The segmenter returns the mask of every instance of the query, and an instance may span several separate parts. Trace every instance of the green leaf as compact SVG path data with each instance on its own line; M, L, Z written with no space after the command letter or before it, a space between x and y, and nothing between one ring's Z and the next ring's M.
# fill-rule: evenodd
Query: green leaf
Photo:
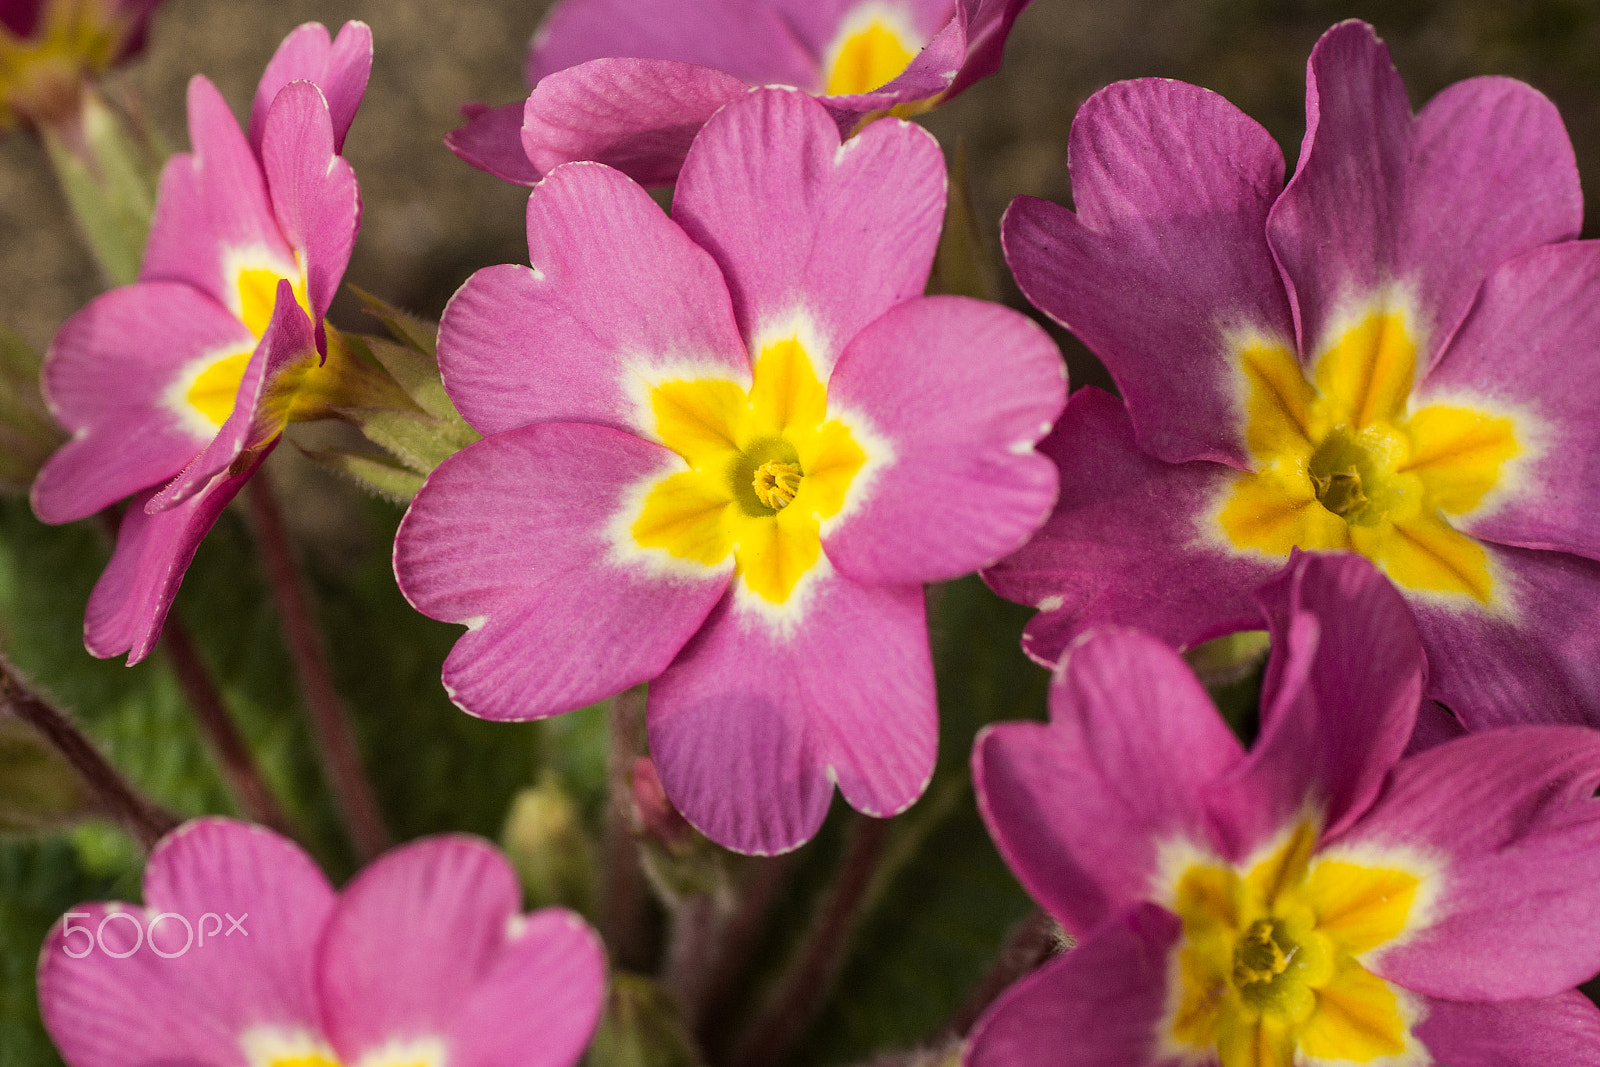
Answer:
M367 312L382 323L396 340L407 346L436 366L438 325L394 306L375 295L357 286L347 286L363 303Z
M605 1013L587 1058L588 1067L701 1067L701 1061L671 995L657 983L643 976L622 972L613 975Z
M301 448L301 453L312 461L353 481L361 487L393 503L405 504L414 498L425 480L424 476L382 456L334 449L324 450L309 450Z
M342 416L357 426L367 438L389 452L417 473L425 475L466 446L480 439L479 435L463 422L451 422L418 412L409 412L386 408L363 408L343 410Z

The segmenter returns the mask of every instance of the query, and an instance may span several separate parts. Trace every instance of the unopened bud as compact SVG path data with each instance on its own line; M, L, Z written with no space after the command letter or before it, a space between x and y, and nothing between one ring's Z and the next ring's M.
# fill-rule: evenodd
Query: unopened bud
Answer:
M554 775L547 775L536 787L524 789L514 798L502 834L503 847L523 882L530 909L558 904L593 916L597 878L594 849L577 806Z

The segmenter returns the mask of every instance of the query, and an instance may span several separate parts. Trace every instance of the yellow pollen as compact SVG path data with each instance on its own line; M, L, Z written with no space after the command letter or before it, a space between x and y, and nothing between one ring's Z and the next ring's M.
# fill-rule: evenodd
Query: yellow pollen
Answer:
M864 27L848 33L832 51L824 92L828 95L855 95L870 92L883 86L904 72L916 55L917 49L911 46L883 19L875 19Z
M1255 921L1239 940L1234 953L1233 976L1236 985L1242 987L1270 982L1287 970L1290 958L1296 949L1292 946L1287 954L1279 941L1278 923L1265 919Z
M793 500L800 487L801 472L797 464L770 461L761 465L755 472L753 479L754 492L761 503L775 511L784 508Z

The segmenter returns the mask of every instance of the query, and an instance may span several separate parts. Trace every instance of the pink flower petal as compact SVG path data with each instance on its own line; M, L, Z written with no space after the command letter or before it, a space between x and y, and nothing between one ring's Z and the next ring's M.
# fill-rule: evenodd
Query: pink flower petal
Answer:
M276 444L274 440L252 455L247 467L238 474L219 476L180 505L152 515L146 507L154 492L148 491L132 498L121 524L112 558L91 593L85 617L85 645L92 654L103 659L127 652L129 665L142 661L154 647L181 581L203 537Z
M106 292L69 320L56 335L42 374L41 386L54 417L74 435L46 464L32 487L34 512L45 522L58 523L89 517L131 493L172 479L205 445L209 438L181 418L168 394L185 365L210 354L250 349L255 340L235 316L189 284L141 283Z
M1600 929L1600 802L1593 799L1600 782L1600 731L1573 727L1521 727L1473 735L1439 745L1396 766L1372 810L1335 844L1359 850L1369 846L1403 848L1438 866L1439 895L1427 908L1427 925L1392 948L1382 949L1370 965L1378 975L1426 995L1466 1000L1503 1000L1552 996L1600 973L1600 941L1573 932Z
M258 153L262 151L267 115L279 92L292 81L303 80L315 83L327 99L336 152L341 150L345 137L364 94L370 74L373 52L371 30L364 22L352 21L346 23L331 43L327 28L319 23L308 22L296 28L282 42L264 70L251 108L249 141Z
M503 106L482 109L468 115L468 122L445 136L445 144L460 159L503 180L527 186L535 185L542 176L529 159L522 142L525 103L520 101Z
M453 1062L463 1067L570 1067L581 1057L599 1020L605 997L605 951L594 931L575 913L551 907L511 921L515 931L487 974L474 985L457 1011L449 1043Z
M1360 556L1297 553L1286 570L1256 594L1272 638L1272 653L1262 690L1262 730L1248 760L1206 794L1231 858L1240 861L1303 815L1310 802L1325 820L1324 832L1335 835L1370 806L1388 771L1405 751L1414 730L1425 677L1425 659L1415 623L1403 597L1375 567Z
M974 1028L962 1061L964 1067L1041 1067L1048 1064L1070 1064L1075 1067L1176 1067L1179 1058L1158 1055L1158 1029L1165 1013L1170 956L1182 933L1178 919L1155 905L1144 905L1105 923L1077 947L1016 983L993 1005Z
M328 921L318 952L317 988L327 1034L342 1063L351 1064L393 1042L444 1040L452 1033L462 1009L508 950L522 890L508 862L486 842L464 836L437 836L394 849L369 865L346 887Z
M1259 611L1250 601L1247 592L1277 571L1273 563L1228 553L1204 539L1200 525L1234 472L1228 466L1201 462L1173 466L1141 452L1122 402L1092 386L1073 393L1055 431L1039 447L1057 463L1061 476L1060 497L1053 515L1029 543L983 575L1000 595L1041 609L1024 634L1024 650L1039 662L1053 666L1069 642L1086 627L1102 624L1133 624L1178 647L1186 647L1220 634L1259 626Z
M1241 762L1245 754L1189 668L1168 646L1135 630L1105 628L1092 631L1071 649L1057 672L1050 695L1051 723L1005 723L988 728L975 745L972 764L979 805L998 848L1031 895L1080 937L1103 921L1148 898L1158 870L1160 844L1180 840L1211 848L1202 798L1206 785Z
M1518 442L1527 454L1506 464L1502 482L1478 510L1455 520L1457 526L1473 536L1517 547L1573 552L1600 560L1600 384L1587 360L1573 356L1600 347L1600 303L1594 296L1600 281L1600 243L1570 242L1538 249L1500 266L1485 282L1471 313L1431 374L1413 396L1414 409L1436 401L1510 413L1518 424Z
M793 34L781 6L764 0L567 0L554 6L532 42L527 65L528 81L536 85L552 74L597 59L619 57L673 61L724 71L748 85L785 84L811 90L821 87L817 60Z
M1575 236L1581 222L1581 197L1572 149L1554 106L1529 87L1501 78L1462 82L1438 96L1413 123L1405 89L1384 45L1365 23L1348 21L1328 31L1313 50L1308 67L1307 132L1298 170L1273 211L1268 236L1283 266L1297 310L1302 352L1309 356L1321 348L1345 301L1364 298L1396 283L1413 291L1431 365L1466 312L1484 276L1501 262L1530 249Z
M853 13L869 5L860 0L765 0L764 6L778 12L810 53L820 57L837 41L844 23ZM894 5L893 13L907 19L910 28L925 40L930 39L956 18L956 0L903 0ZM801 89L809 86L795 83Z
M494 433L538 421L583 421L639 432L654 418L640 408L636 387L638 377L711 372L749 383L749 362L734 321L725 285L713 261L669 220L642 189L612 169L581 163L555 170L536 187L528 203L528 231L532 268L509 265L486 268L470 278L447 307L440 330L439 359L446 386L463 416L483 433Z
M865 814L882 817L898 814L923 794L933 771L938 736L934 683L920 586L861 586L841 576L815 575L799 609L781 624L729 593L671 667L650 688L647 719L651 750L669 799L688 820L711 839L735 851L765 855L790 850L813 837L827 810L835 781L848 803Z
M432 617L469 626L446 661L443 682L458 706L489 719L532 719L576 709L660 674L706 618L727 584L730 568L663 567L639 550L629 559L611 527L630 496L647 478L684 467L679 457L659 445L607 428L577 423L550 423L508 431L468 447L436 469L414 501L396 536L395 567L401 590L417 609Z
M522 150L535 172L547 172L564 163L587 160L608 164L646 185L665 185L674 182L694 139L713 112L749 92L745 83L732 75L707 66L660 59L610 58L593 60L542 77L526 101L519 135Z
M1580 992L1573 990L1546 999L1485 1003L1466 1003L1441 1000L1427 1000L1425 1017L1416 1032L1436 1062L1456 1067L1600 1067L1600 1010Z
M946 99L955 96L971 84L997 72L1000 68L1005 43L1017 19L1033 0L959 0L957 18L965 29L966 60L947 91Z
M799 92L759 88L716 114L693 144L676 189L673 215L692 239L711 253L727 280L738 322L752 353L770 341L799 335L823 375L865 325L899 302L923 293L944 215L946 184L943 157L935 140L919 127L893 118L875 123L841 147L838 129L821 104Z
M189 822L163 840L151 854L144 877L146 907L97 904L80 906L53 928L40 954L39 1005L47 1029L70 1067L147 1067L151 1064L197 1063L213 1067L243 1067L242 1036L254 1027L273 1027L316 1034L318 1025L312 978L315 947L335 894L313 862L293 844L261 828L216 817ZM85 952L97 930L100 940Z
M206 448L167 486L150 499L145 509L153 514L181 504L211 484L212 479L231 469L246 451L259 449L282 434L287 422L287 410L282 403L269 400L269 391L289 369L316 361L317 355L311 323L294 298L293 289L286 279L279 280L272 318L241 379L229 417Z
M278 228L259 161L222 97L209 80L198 75L189 82L188 109L192 154L178 154L169 160L163 172L155 216L140 273L141 281L183 281L202 289L230 310L238 307L237 279L228 273L230 255L249 254L292 269L296 258Z
M955 297L907 300L876 320L849 343L828 384L829 410L857 411L890 440L895 456L823 541L830 560L846 574L866 582L918 582L947 580L991 564L1015 549L1046 520L1056 496L1056 465L1032 449L1059 415L1065 402L1065 367L1054 344L1035 323L1007 308Z
M1084 103L1073 123L1070 148L1075 212L1044 201L1020 197L1009 208L1002 227L1007 260L1029 300L1078 335L1105 362L1129 405L1141 447L1171 463L1203 458L1246 468L1235 347L1249 333L1292 343L1293 321L1265 235L1266 217L1283 183L1283 159L1277 144L1261 126L1215 93L1177 81L1147 79L1113 84Z
M262 160L276 217L285 238L299 252L307 280L307 292L321 337L321 320L336 293L351 254L359 226L361 202L353 169L343 158L336 155L334 128L330 123L329 102L312 82L296 81L281 89L266 116L261 145Z

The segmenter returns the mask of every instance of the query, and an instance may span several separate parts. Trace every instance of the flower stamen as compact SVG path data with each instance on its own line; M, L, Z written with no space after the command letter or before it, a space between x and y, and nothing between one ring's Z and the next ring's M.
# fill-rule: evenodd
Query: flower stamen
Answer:
M764 505L776 511L786 507L800 490L801 470L797 464L777 461L770 461L763 464L754 472L753 489L758 500Z

